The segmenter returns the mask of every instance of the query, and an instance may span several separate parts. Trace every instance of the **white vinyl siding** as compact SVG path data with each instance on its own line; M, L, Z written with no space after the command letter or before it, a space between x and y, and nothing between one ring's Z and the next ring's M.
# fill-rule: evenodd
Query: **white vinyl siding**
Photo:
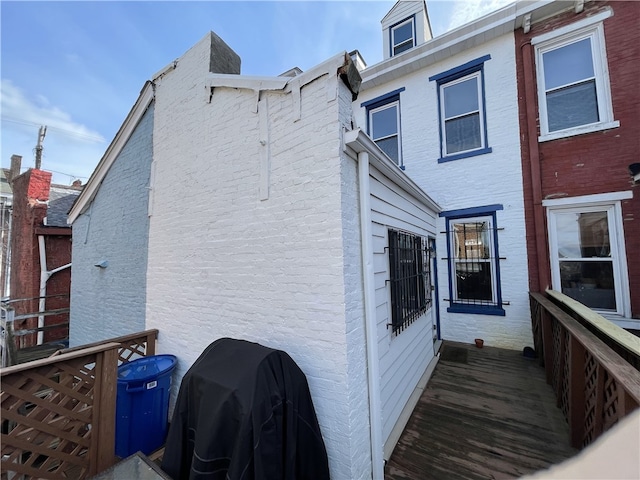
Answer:
M394 335L390 326L391 320L391 297L389 284L388 231L389 227L427 237L435 237L436 214L419 203L410 200L403 194L381 173L372 168L371 173L371 211L374 260L374 272L380 377L382 414L383 418L383 438L386 442L419 380L434 356L433 347L433 308L428 308L426 313L412 323L399 335Z

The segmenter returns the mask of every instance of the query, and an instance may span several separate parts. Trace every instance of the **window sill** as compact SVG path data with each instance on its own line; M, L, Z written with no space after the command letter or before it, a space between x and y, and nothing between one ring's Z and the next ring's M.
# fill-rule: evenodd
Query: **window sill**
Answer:
M490 147L480 149L462 153L450 155L445 157L438 158L438 163L443 163L476 156L481 155L487 154L492 152L492 148Z
M505 316L506 314L504 309L498 306L478 305L471 305L455 304L447 308L447 312L452 313L460 313L477 314L499 316Z
M595 132L616 128L620 126L620 121L613 121L611 122L607 122L590 125L582 127L578 127L560 131L542 135L537 138L540 143L548 141Z

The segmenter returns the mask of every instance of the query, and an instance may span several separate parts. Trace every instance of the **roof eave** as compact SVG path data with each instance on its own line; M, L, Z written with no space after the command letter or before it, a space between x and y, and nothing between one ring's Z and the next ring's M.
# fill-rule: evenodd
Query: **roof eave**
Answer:
M99 162L87 183L69 211L67 223L72 224L88 207L95 197L104 178L129 139L154 97L153 82L147 81L142 89L138 98L103 156Z
M398 166L394 161L390 159L370 137L359 128L344 132L343 142L346 150L347 147L357 153L365 152L369 153L369 160L372 165L384 175L402 187L404 190L436 212L441 212L442 208L420 187L404 172Z

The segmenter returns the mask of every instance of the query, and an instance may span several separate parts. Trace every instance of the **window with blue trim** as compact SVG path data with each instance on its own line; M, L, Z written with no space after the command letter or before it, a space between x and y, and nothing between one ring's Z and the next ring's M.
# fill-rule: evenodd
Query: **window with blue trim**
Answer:
M502 209L502 205L486 206L440 213L446 218L450 303L449 312L505 315L501 294L497 228L496 223L496 211Z
M399 165L402 165L400 126L400 92L404 91L404 87L364 103L361 106L365 107L367 111L368 131L369 135L376 144L393 160Z
M492 152L488 146L484 88L484 63L491 58L487 55L443 73L430 77L430 81L436 81L438 86L438 98L440 127L441 153L439 163Z
M394 56L412 48L415 46L415 37L414 16L407 19L390 28L391 42L391 56Z

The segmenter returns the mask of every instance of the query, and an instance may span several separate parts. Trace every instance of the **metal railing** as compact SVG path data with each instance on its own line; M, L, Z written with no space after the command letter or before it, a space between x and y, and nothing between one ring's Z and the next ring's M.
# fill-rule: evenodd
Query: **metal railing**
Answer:
M621 419L640 406L640 372L566 312L542 294L531 292L530 297L534 343L540 362L544 365L548 382L553 387L557 401L569 425L572 446L579 448L586 447Z
M68 294L42 297L19 299L4 301L0 302L0 367L6 367L28 361L49 356L51 352L68 342L69 320ZM60 308L51 308L41 311L28 311L42 299L64 305ZM52 345L48 350L46 345Z

